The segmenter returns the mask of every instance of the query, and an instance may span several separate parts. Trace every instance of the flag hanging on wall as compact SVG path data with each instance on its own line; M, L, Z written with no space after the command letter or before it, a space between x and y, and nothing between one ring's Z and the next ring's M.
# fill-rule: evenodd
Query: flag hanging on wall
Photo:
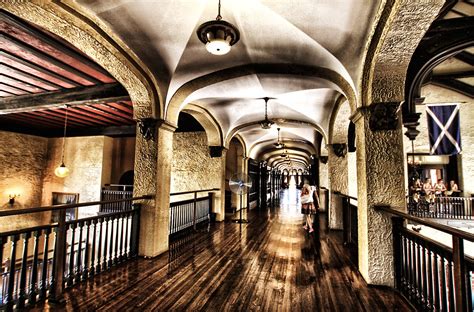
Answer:
M435 155L453 155L461 152L461 138L460 131L459 108L459 104L427 104L426 108L428 128L430 144L430 154Z

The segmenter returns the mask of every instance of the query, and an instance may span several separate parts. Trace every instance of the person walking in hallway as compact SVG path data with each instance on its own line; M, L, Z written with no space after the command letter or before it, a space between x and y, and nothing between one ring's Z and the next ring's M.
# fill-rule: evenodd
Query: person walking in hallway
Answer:
M308 184L304 184L302 188L301 195L301 213L305 215L305 219L306 223L304 226L304 229L307 230L309 229L309 233L310 233L314 232L313 225L313 221L312 216L316 214L316 209L314 205L313 196L313 192L311 188Z

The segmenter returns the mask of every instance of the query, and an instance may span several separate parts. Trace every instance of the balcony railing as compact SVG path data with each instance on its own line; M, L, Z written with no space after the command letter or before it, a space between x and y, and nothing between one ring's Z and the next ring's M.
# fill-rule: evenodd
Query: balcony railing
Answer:
M378 206L377 210L387 212L396 216L392 218L393 228L393 241L396 287L418 310L425 311L473 311L473 300L472 296L474 288L473 272L474 268L474 259L464 254L464 241L474 242L474 235L457 229L428 220L410 215L390 208L386 206ZM404 221L410 221L436 229L452 236L452 248L450 248L410 230L404 226Z
M108 184L102 188L101 193L101 201L106 201L122 199L128 199L133 197L133 185ZM110 213L114 212L124 211L132 209L130 201L124 201L122 202L116 202L104 204L100 205L100 212Z
M407 197L407 206L409 214L419 217L428 218L458 219L474 220L473 205L474 207L474 198L460 197L417 196Z
M211 217L212 211L213 195L212 191L215 191L219 189L207 189L205 190L201 190L171 193L170 196L188 195L192 195L191 199L184 200L170 203L170 217L169 234L171 235L192 227L195 231L198 224L204 221L209 221ZM204 193L208 192L207 196L202 197L198 197L198 193Z
M67 222L65 220L66 209L72 208L134 201L144 199L150 199L151 195L122 200L91 202L12 210L0 211L0 218L6 216L19 216L25 214L52 211L59 211L59 222L51 224L0 233L0 260L7 256L8 260L0 264L0 310L10 311L32 305L37 302L48 298L52 301L61 299L64 288L86 280L93 276L109 269L114 265L135 257L138 253L140 204L130 204L131 209Z

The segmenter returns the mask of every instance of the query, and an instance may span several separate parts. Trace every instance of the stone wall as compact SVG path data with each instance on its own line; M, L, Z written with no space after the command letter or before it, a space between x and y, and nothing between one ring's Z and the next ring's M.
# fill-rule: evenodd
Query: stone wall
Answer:
M45 165L47 157L47 153L48 139L34 136L0 131L0 210L7 209L15 209L41 206L43 169ZM0 228L0 232L11 230L17 227L29 226L33 226L41 223L42 218L35 215L26 215L21 218L15 217L1 217ZM9 204L9 194L19 194L20 196L15 199L15 203L13 207Z
M327 163L325 164L321 162L319 162L319 172L320 178L319 176L320 186L322 187L329 188L328 169L328 165Z
M49 205L52 203L52 192L79 193L79 201L84 202L100 200L100 195L104 153L104 143L107 137L101 136L95 136L93 137L75 137L66 139L65 157L65 164L70 170L69 176L63 178L59 178L54 175L54 171L61 161L61 154L62 138L55 138L49 139L48 146L48 157L45 168L44 174L42 204ZM79 214L80 217L95 214L98 210L98 206L93 207L85 207L80 209Z
M209 152L209 148L207 144L207 137L205 132L182 132L173 134L173 155L171 173L171 178L170 193L215 188L221 188L221 174L223 164L220 157L211 158ZM193 197L191 196L171 196L171 202L177 201ZM208 193L202 193L198 196L206 196Z
M126 171L134 170L135 152L135 137L125 137L121 138L113 138L112 152L111 159L113 160L112 164L111 173L111 179L110 183L116 184L119 183L120 178Z
M461 168L459 186L464 192L464 196L470 197L474 192L474 124L472 121L474 118L474 100L459 93L443 88L431 85L426 85L422 90L422 96L425 97L424 104L447 103L460 103L460 115L461 131L462 151L460 159L461 164L459 167ZM421 113L420 120L420 124L417 128L420 132L413 144L415 153L429 153L429 139L427 125L427 119L424 105L416 105L417 112ZM404 135L404 147L405 153L411 153L411 141Z

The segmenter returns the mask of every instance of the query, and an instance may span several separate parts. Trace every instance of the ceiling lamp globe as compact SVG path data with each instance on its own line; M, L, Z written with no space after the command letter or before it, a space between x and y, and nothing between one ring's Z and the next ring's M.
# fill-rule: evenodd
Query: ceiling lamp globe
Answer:
M206 48L208 52L214 55L224 55L228 53L231 49L231 44L230 46L229 40L215 38L206 43Z
M240 38L240 32L235 26L228 22L223 20L220 11L220 0L219 0L218 5L218 14L215 20L212 20L204 23L199 26L196 33L200 41L206 45L206 50L210 53L214 55L225 55L230 51L232 46L238 42Z
M69 170L65 165L63 162L59 167L56 168L54 172L57 177L63 178L69 175Z

